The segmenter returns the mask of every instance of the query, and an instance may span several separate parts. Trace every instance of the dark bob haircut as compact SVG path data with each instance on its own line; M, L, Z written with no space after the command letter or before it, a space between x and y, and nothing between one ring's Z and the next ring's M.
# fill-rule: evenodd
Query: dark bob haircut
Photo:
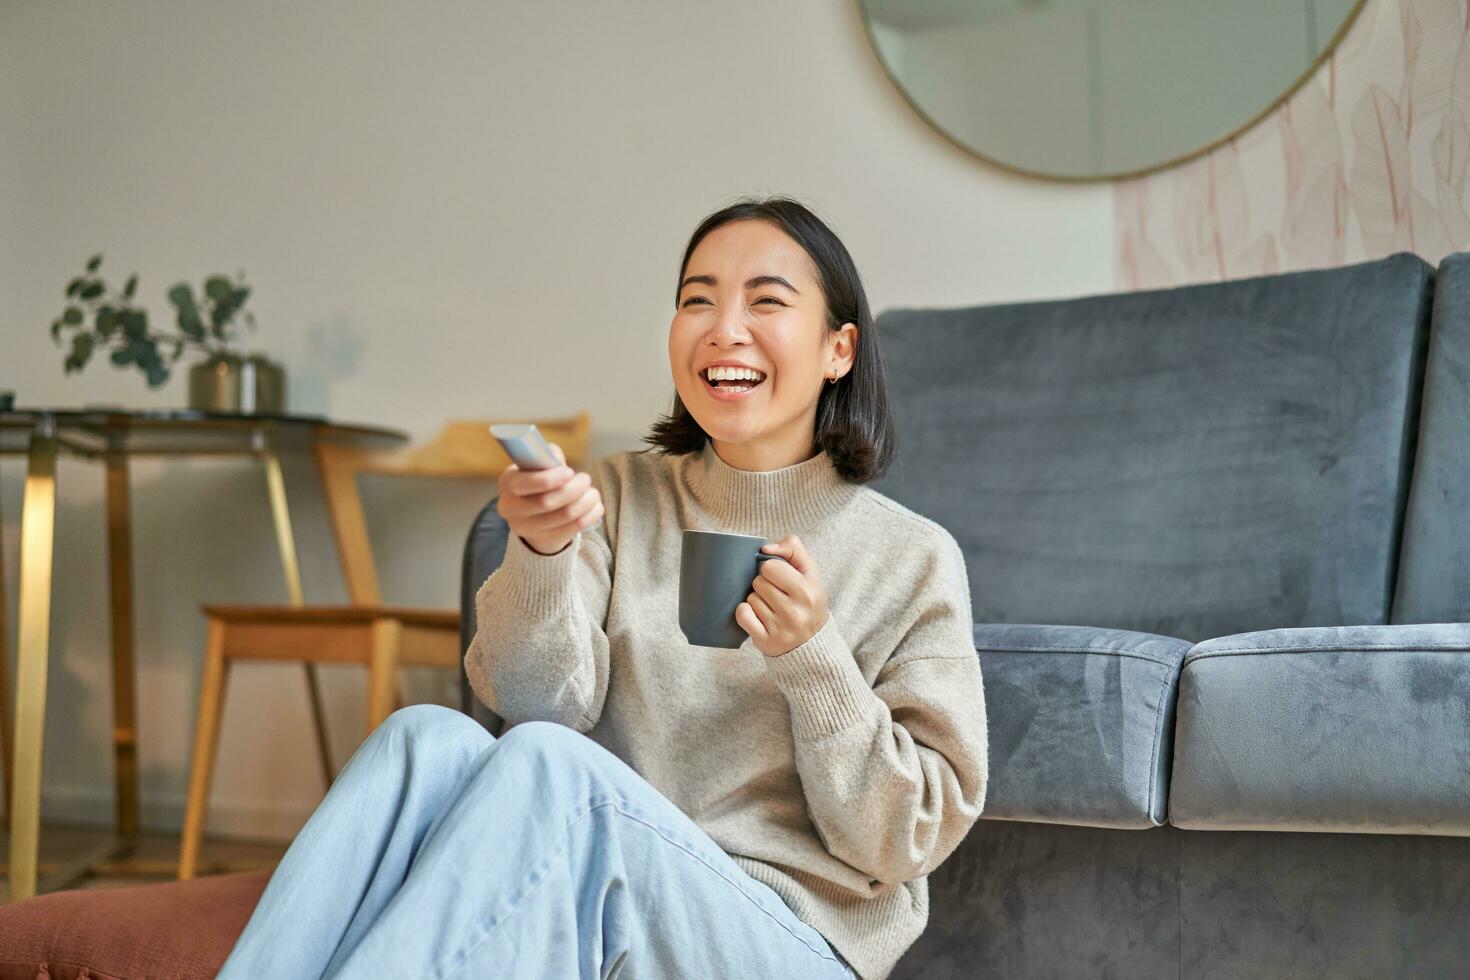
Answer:
M815 214L798 202L785 198L743 199L710 215L692 233L675 283L682 283L692 252L709 233L722 225L743 220L762 220L774 224L801 246L813 263L825 301L828 329L835 332L848 322L857 326L856 352L851 370L834 383L823 383L817 406L812 451L828 453L837 473L848 483L865 483L886 473L896 452L896 433L891 417L884 372L875 325L857 269L844 245ZM695 454L707 444L708 436L675 393L671 413L657 421L643 441L665 455Z

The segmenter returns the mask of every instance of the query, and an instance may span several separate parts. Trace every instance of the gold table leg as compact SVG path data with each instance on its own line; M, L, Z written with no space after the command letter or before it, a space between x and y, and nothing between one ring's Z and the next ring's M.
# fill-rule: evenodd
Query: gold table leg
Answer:
M139 833L139 814L134 649L134 605L133 600L128 457L117 451L106 456L106 489L111 620L113 710L114 717L113 732L118 833L127 839Z
M272 449L260 448L259 455L265 470L278 546L291 604L298 607L305 605L296 550L282 471L278 456ZM308 662L303 664L305 672L325 787L330 788L335 776L327 735L324 710L315 663Z
M10 683L9 630L3 559L3 534L0 534L0 763L3 767L4 781L4 803L7 820L12 810L12 790L14 774L13 733L13 694ZM0 514L0 529L3 529L3 514Z
M40 797L55 524L57 441L50 428L31 434L22 510L19 598L17 692L13 809L10 815L10 897L12 901L35 895L39 841Z

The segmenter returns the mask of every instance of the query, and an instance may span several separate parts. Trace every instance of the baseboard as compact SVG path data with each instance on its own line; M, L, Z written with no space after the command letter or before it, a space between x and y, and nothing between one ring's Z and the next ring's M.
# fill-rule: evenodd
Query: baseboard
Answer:
M266 841L288 841L294 838L311 814L312 809L279 805L248 805L221 803L209 807L207 835ZM42 796L42 821L105 828L115 826L115 798L113 794L80 787L44 789ZM178 835L182 826L186 800L181 794L162 797L150 796L140 801L140 822L144 831L165 835Z

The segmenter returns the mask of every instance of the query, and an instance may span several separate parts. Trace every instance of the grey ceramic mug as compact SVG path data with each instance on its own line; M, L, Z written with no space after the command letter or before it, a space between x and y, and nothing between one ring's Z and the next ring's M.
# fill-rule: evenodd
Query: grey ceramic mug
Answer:
M749 636L735 620L735 610L750 594L761 563L770 560L785 561L779 556L759 553L768 540L757 536L690 530L684 530L682 539L679 584L679 623L681 630L692 645L731 649L740 647Z

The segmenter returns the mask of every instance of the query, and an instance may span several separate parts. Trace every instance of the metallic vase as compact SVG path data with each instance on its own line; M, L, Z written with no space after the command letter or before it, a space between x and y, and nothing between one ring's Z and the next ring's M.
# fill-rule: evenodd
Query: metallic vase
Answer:
M283 414L285 410L285 373L283 367L258 353L243 357L232 355L215 355L191 368L189 374L189 407L196 410L245 414Z

